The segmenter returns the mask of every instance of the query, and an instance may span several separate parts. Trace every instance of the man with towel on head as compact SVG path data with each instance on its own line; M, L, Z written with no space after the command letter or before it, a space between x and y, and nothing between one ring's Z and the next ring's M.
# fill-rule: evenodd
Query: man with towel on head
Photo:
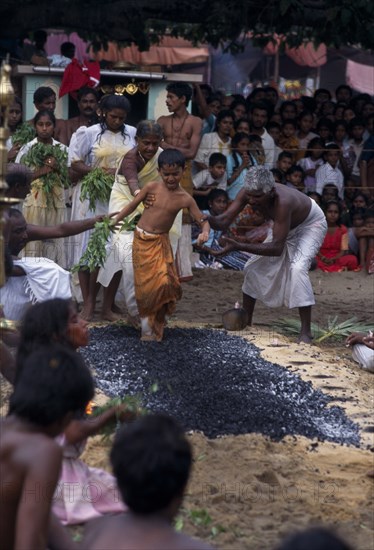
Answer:
M243 298L243 306L248 313L249 318L248 322L251 326L256 299L260 300L269 307L286 306L290 308L298 307L301 321L300 342L310 343L312 338L311 329L311 306L315 304L313 291L308 273L312 261L322 244L327 228L325 217L322 211L314 201L300 191L275 183L273 175L268 169L262 166L254 166L248 170L247 177L243 188L225 212L218 216L208 216L208 221L214 229L226 229L233 221L239 212L248 204L274 222L272 239L267 239L262 243L241 243L225 237L225 247L220 253L225 254L233 250L242 250L252 253L244 269Z

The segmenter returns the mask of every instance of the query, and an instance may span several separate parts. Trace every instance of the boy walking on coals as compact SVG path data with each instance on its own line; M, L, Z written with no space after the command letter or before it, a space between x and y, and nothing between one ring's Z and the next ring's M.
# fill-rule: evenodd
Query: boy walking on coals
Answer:
M182 153L174 149L167 149L161 153L158 159L158 167L162 182L152 182L141 189L132 202L123 208L116 217L114 221L115 225L132 213L148 194L153 195L154 201L151 207L145 209L134 232L133 254L133 261L136 299L141 320L142 340L162 341L166 315L174 313L176 302L181 298L182 292L175 266L169 239L169 232L179 211L184 208L188 209L190 214L200 226L202 230L198 237L198 244L202 244L208 240L210 227L204 216L198 208L194 199L179 186L185 167L185 159Z

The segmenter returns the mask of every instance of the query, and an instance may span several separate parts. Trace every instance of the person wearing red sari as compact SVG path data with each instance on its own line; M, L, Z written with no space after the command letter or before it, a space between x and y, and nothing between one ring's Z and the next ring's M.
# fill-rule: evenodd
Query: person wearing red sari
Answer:
M358 267L358 260L356 256L348 253L349 248L348 243L348 231L346 227L340 223L340 217L341 213L338 201L329 201L326 206L325 213L328 229L323 242L316 258L317 262L317 268L327 272L355 271Z

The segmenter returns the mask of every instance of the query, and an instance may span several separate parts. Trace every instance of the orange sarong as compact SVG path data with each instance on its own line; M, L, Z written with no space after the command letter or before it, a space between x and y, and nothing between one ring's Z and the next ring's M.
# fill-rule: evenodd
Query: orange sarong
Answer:
M134 272L135 294L140 318L148 318L148 322L157 341L162 340L165 323L165 316L174 313L177 301L181 299L182 292L175 266L168 233L162 234L151 234L138 228L134 232L132 255Z

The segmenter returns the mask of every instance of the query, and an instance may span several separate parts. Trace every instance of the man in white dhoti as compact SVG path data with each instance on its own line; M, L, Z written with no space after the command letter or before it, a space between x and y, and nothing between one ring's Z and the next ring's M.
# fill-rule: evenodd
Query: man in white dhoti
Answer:
M347 338L346 342L347 346L352 346L352 356L355 361L359 364L361 368L369 372L374 373L374 337L371 331L367 334L363 333L353 333Z
M312 261L322 244L327 228L325 217L322 211L315 202L301 192L276 183L271 172L263 166L256 166L249 169L244 187L226 211L220 216L209 216L208 221L214 229L226 229L241 210L249 203L254 210L262 212L267 218L274 220L272 241L261 243L241 243L225 237L226 246L222 251L222 255L233 250L243 250L253 254L248 261L244 270L245 277L243 285L243 306L248 313L250 326L257 298L270 307L279 307L284 305L290 308L298 307L301 321L300 342L310 343L312 338L311 329L311 306L315 304L313 291L308 273Z

